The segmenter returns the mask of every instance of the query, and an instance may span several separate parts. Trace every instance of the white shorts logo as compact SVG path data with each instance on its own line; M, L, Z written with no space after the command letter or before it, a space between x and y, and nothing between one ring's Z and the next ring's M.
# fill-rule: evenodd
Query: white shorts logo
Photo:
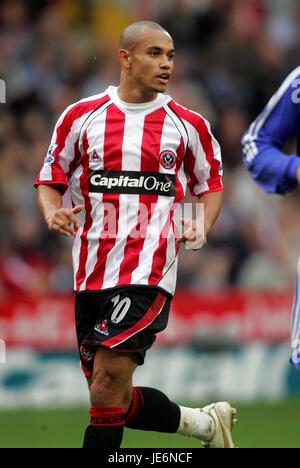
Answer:
M111 316L111 321L116 324L120 322L124 318L128 311L131 305L131 299L127 297L123 298L120 302L120 295L118 295L114 297L110 300L113 302L115 308Z

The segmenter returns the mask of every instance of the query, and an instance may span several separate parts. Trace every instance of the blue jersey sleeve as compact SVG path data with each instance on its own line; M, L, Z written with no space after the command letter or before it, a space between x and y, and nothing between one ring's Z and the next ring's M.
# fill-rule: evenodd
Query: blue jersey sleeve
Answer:
M300 67L299 67L291 73L271 99L263 111L244 134L242 141L244 157L244 164L255 181L266 191L272 193L285 194L297 187L298 183L296 179L296 171L300 163L300 159L299 155L288 156L282 150L283 146L289 138L294 137L299 138L300 118Z

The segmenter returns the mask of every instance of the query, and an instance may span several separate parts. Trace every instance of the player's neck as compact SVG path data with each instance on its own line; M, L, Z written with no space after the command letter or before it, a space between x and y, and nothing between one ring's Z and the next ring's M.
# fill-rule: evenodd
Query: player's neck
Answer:
M129 83L123 83L121 79L121 81L118 90L118 95L121 100L127 103L144 103L152 101L157 97L158 93L149 89L141 89L137 87L132 87L127 84Z

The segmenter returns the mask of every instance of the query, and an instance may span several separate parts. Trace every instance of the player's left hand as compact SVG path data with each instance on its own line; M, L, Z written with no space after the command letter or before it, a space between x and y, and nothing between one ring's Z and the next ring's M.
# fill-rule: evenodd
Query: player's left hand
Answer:
M183 226L183 232L182 236L178 238L177 243L184 243L187 249L196 250L202 248L205 244L207 240L203 230L198 227L196 221L191 219L183 218L181 222Z

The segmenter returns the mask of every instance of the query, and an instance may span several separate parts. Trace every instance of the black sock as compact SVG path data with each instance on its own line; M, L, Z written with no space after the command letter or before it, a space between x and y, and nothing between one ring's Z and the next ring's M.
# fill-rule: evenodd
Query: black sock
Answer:
M169 399L166 395L157 389L146 387L133 387L133 399L125 421L125 426L129 428L150 431L155 431L169 433L175 433L178 429L180 421L180 409L178 405L171 401Z
M123 426L95 426L89 425L86 430L85 433L83 445L83 448L97 448L116 449L120 447L122 441L123 433Z

